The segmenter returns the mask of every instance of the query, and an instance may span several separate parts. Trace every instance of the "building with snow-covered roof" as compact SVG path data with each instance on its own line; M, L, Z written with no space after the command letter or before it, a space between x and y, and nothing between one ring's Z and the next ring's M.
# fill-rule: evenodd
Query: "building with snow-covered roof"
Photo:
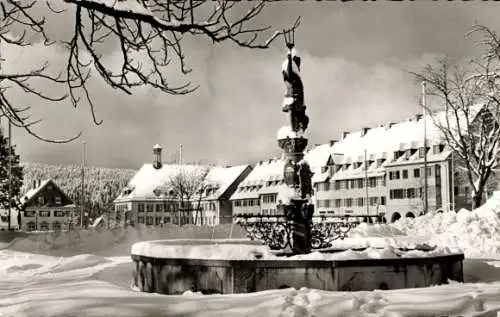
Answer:
M20 229L24 231L48 231L52 230L56 231L69 229L78 222L78 217L75 204L57 185L52 179L45 180L33 180L33 186L20 198L21 210L20 223Z
M182 164L162 164L161 159L161 148L158 144L154 146L153 151L154 158L153 163L144 164L114 201L115 211L119 214L124 216L122 220L134 223L143 223L147 225L160 225L166 223L184 224L191 223L203 225L213 225L232 222L232 207L229 198L236 189L238 183L244 179L251 171L251 165L229 166L225 167L204 165Z
M393 221L404 216L413 217L424 211L424 155L426 156L428 181L427 191L428 199L428 210L470 208L471 201L467 184L454 183L454 178L459 175L453 164L452 152L433 120L445 120L445 112L433 114L433 119L427 116L426 121L427 148L424 148L424 116L419 114L402 122L390 123L371 128L363 127L359 131L343 132L339 140L333 140L325 144L318 145L307 151L305 158L314 173L312 180L315 189L314 198L316 215L347 215L384 215L386 220ZM279 188L283 183L283 161L278 159L258 163L250 175L240 185L232 198L235 214L276 214L276 199ZM475 117L484 107L480 105L471 108L470 115Z

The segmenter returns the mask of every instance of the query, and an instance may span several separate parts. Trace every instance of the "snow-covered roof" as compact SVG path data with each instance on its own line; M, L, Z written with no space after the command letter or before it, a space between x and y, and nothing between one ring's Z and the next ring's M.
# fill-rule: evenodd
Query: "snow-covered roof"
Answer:
M250 165L243 165L228 167L222 167L203 165L193 165L185 164L181 165L175 164L165 164L156 170L153 165L148 163L143 165L139 171L134 176L115 201L117 202L122 201L136 200L165 199L165 195L157 195L156 190L168 187L168 184L171 179L180 173L193 174L195 175L205 173L208 169L208 173L204 181L204 185L208 188L212 189L209 194L204 196L203 199L216 199L226 192L229 187Z
M313 183L326 181L330 177L330 172L322 169L330 159L336 164L350 164L346 169L341 169L334 173L332 179L347 179L365 177L364 163L366 149L366 158L369 162L368 177L383 176L387 167L415 163L423 163L423 158L419 158L418 148L423 147L424 140L424 117L419 115L405 121L371 128L365 128L345 134L339 141L318 145L306 152L304 159L308 162L314 175L312 179ZM258 163L248 177L241 183L239 187L249 187L256 184L264 185L267 180L283 180L283 168L284 162L281 158ZM443 111L426 115L427 143L429 147L444 143L442 133L434 122L445 123L447 113ZM432 149L428 150L427 161L443 161L452 153L446 145L442 152L434 154ZM257 198L262 189L255 190L238 190L231 199ZM404 155L394 161L394 151L403 151L413 149L412 155L407 159ZM469 120L473 120L484 105L478 105L470 108ZM460 126L466 126L464 117L459 117ZM375 160L384 159L380 164ZM362 163L354 166L355 162Z
M58 185L51 179L47 179L45 180L40 180L36 182L37 186L30 189L20 198L20 203L24 206L25 206L30 203L32 199L46 187L49 183L57 189L63 196L63 202L67 202L71 203L64 206L65 207L70 207L74 206L72 200L68 197L66 193L60 189Z
M38 186L30 189L21 197L20 201L23 205L24 204L27 202L44 188L50 181L50 179L46 179L46 180L41 181Z

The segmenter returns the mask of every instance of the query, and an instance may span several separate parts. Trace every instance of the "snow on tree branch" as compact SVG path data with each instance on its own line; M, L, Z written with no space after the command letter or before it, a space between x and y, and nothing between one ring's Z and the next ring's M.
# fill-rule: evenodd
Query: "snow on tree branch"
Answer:
M457 159L459 165L465 171L466 177L474 192L474 208L481 204L488 180L498 165L500 130L500 100L499 95L500 89L498 78L499 71L498 62L491 58L491 54L473 59L465 63L454 63L446 59L438 61L436 65L429 65L420 72L412 72L417 82L426 81L428 89L429 101L426 111L431 114L432 122L437 128Z

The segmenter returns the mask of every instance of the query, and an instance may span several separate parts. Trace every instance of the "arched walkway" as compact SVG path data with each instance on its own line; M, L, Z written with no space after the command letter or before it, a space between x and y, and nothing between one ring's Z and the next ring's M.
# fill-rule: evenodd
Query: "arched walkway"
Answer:
M400 219L401 218L401 214L397 212L396 212L392 215L391 220L391 222L394 222Z
M406 213L406 218L415 218L415 216L413 212L410 212Z

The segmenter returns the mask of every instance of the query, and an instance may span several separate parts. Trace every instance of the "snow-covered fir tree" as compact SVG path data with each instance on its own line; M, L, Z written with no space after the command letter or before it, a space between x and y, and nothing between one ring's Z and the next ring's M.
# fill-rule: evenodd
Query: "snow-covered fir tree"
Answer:
M19 204L20 191L23 184L23 169L20 165L20 158L15 152L14 146L11 145L9 150L8 138L0 128L0 209L9 209L9 153L11 157L11 178L10 176L11 182L10 190L11 196L11 207L17 208Z

